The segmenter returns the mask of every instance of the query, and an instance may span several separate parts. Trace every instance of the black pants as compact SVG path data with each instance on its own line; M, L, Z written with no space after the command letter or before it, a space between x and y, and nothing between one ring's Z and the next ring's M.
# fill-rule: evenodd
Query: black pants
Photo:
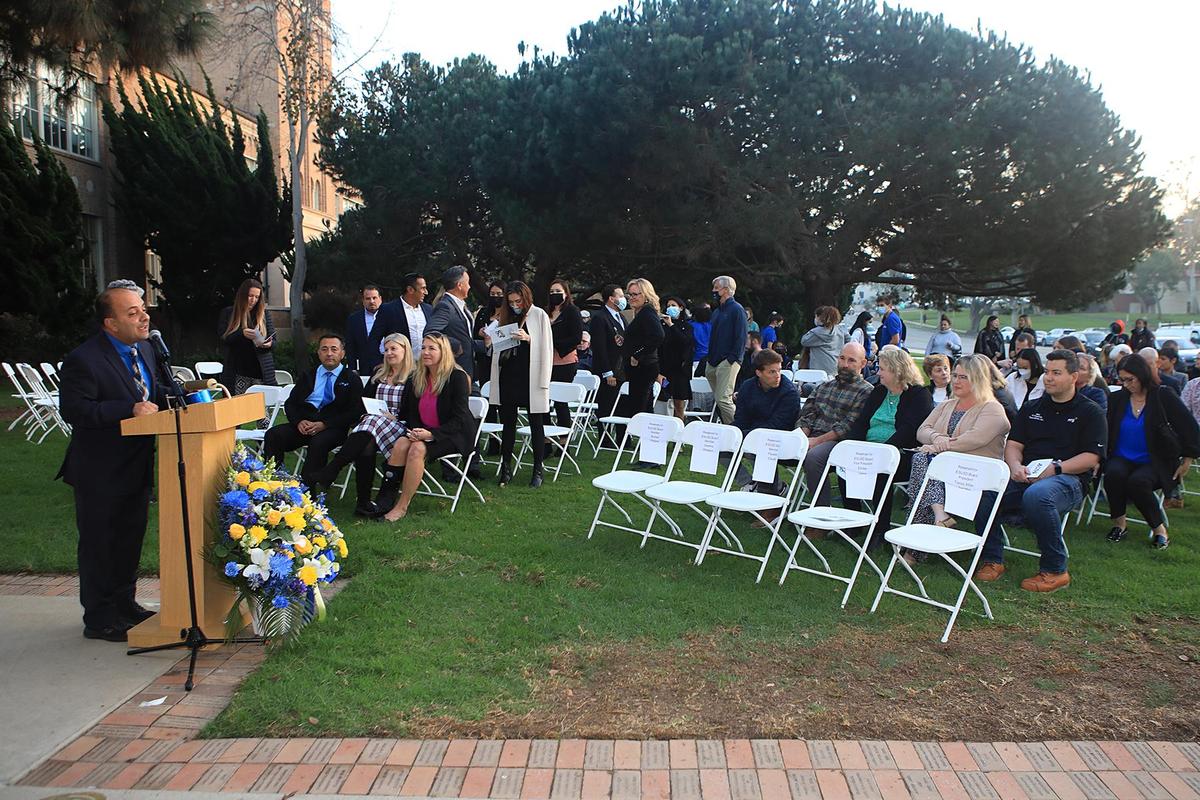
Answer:
M306 436L300 433L294 422L287 422L275 426L266 432L263 448L263 459L275 459L276 466L281 466L283 455L304 446L309 447L300 478L309 485L326 464L330 451L342 445L348 434L346 428L328 428L312 436Z
M147 522L150 491L148 486L132 495L113 496L99 487L75 488L76 519L79 536L77 555L80 583L80 598L85 626L98 629L119 625L121 614L131 612L135 602L136 578ZM179 513L179 509L166 509L167 513Z
M506 463L512 456L514 450L517 422L518 404L501 403L500 408L500 420L503 425L501 448L501 460ZM549 415L541 413L528 413L531 431L531 445L535 468L540 468L543 461L545 443L544 432L545 418Z
M631 418L638 413L649 412L653 410L652 396L651 388L658 375L658 362L642 363L635 367L631 365L627 371L627 379L629 383L629 392L619 405L618 414Z
M1111 518L1125 516L1129 501L1132 501L1152 530L1165 522L1153 492L1160 487L1151 464L1139 464L1114 455L1105 464L1104 489L1108 501Z
M353 462L355 466L356 476L356 503L361 506L369 502L374 481L377 450L374 435L366 431L359 431L350 434L322 472L321 481L326 484L332 484L342 469Z
M551 377L551 382L573 383L577 369L577 365L573 363L552 366ZM554 403L554 410L556 419L555 424L560 427L571 427L571 414L568 403Z
M887 481L887 475L879 475L874 492L874 502L881 506L876 525L872 531L868 544L868 549L873 550L883 542L883 536L891 527L891 522L895 490L894 483L907 481L911 470L911 455L904 452L892 486L885 494L884 487ZM862 510L862 504L859 500L846 497L847 487L843 478L838 479L844 507L851 510Z

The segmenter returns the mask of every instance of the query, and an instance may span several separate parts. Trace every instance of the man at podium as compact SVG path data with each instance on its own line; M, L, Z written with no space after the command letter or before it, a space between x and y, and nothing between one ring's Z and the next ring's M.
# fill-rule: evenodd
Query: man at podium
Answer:
M79 540L78 563L85 638L126 642L128 629L154 614L135 602L136 575L147 524L149 498L154 474L154 436L121 436L121 420L156 413L166 396L152 366L157 362L149 342L150 320L140 293L133 289L109 288L97 297L96 310L100 331L66 355L61 373L60 407L63 418L72 426L72 435L58 476L74 489Z

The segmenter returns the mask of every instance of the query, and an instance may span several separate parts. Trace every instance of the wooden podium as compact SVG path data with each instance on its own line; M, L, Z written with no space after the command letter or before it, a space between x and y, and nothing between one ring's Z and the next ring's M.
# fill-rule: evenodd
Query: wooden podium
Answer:
M207 638L219 641L225 637L225 620L237 594L202 557L206 544L214 540L216 499L224 487L225 476L235 444L235 430L239 425L265 417L265 406L262 394L249 394L186 407L181 416L181 424L198 618L198 623ZM179 453L176 440L175 412L169 410L121 421L122 436L157 435L158 443L159 562L162 606L157 614L128 631L130 647L145 647L181 641L180 632L191 626L178 468Z

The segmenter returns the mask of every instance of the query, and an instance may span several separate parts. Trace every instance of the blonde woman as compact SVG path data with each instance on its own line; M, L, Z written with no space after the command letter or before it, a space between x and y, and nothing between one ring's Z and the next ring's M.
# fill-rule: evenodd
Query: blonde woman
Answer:
M924 386L924 377L909 353L894 345L885 345L879 352L879 383L868 396L862 410L846 434L846 439L890 444L902 450L901 464L895 478L898 483L907 480L911 464L911 454L903 451L917 446L917 430L933 409L932 395ZM890 527L892 499L892 491L883 496L884 477L880 476L875 499L883 504L876 529L872 532L871 546L877 545L885 531ZM862 506L857 500L846 500L845 507L857 510Z
M475 432L475 421L469 408L470 380L465 372L457 366L450 340L441 333L426 333L422 340L420 359L402 399L399 418L407 424L406 432L394 443L387 461L384 477L376 502L380 521L395 522L406 516L410 504L422 481L426 463L453 454L470 454ZM396 496L397 485L401 492Z
M659 353L666 334L660 317L660 300L651 282L643 278L635 278L627 283L625 295L635 315L626 328L623 351L626 378L629 384L629 395L623 400L624 411L618 413L631 418L636 414L652 410L651 387L657 380L659 373Z
M262 283L249 277L241 283L235 295L233 305L223 309L219 316L218 330L225 347L221 383L237 395L243 394L249 386L258 384L275 385L275 369L272 351L275 333L270 314L266 312Z
M1004 447L1010 424L1001 403L995 399L991 381L990 361L983 355L969 355L961 357L951 373L952 397L938 405L917 430L917 439L922 448L913 455L908 488L910 502L915 502L930 461L939 453L948 451L999 459L1003 458ZM931 481L918 507L914 522L952 527L957 521L944 511L945 487L940 481Z
M512 480L511 459L515 443L518 407L528 409L534 465L530 485L535 489L543 483L544 427L549 410L549 391L553 358L553 336L549 315L533 304L531 289L524 282L514 281L506 285L506 299L498 319L500 326L518 324L515 335L518 345L492 354L490 404L499 407L502 431L499 485L506 485ZM490 348L491 342L485 335L485 342Z
M413 369L413 361L409 339L405 334L391 333L382 340L383 359L363 391L363 396L385 402L387 414L364 414L361 420L350 432L345 442L317 478L318 486L331 486L342 469L351 462L355 463L357 500L354 512L356 516L375 516L379 511L369 497L374 483L376 453L390 453L393 446L405 434L405 427L399 417L405 388Z

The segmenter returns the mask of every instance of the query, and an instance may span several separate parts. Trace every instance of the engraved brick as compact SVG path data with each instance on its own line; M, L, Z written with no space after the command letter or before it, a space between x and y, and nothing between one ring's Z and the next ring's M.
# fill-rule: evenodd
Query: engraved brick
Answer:
M467 769L463 767L444 767L439 769L428 794L435 797L457 797L464 781Z
M980 769L985 772L1007 770L1006 765L996 749L989 743L968 742L966 746L972 757Z
M642 742L641 759L641 770L664 770L670 767L669 747L668 742L659 740L650 740Z
M1186 756L1197 770L1200 770L1200 743L1194 742L1178 742L1174 743L1176 748Z
M730 769L729 774L730 789L732 800L761 800L762 796L756 771L752 769Z
M1142 740L1138 742L1123 742L1127 750L1134 756L1144 769L1154 771L1165 771L1171 769L1168 765L1150 745Z
M609 770L613 769L614 744L613 740L591 740L586 743L584 762L584 768L590 770Z
M810 759L814 769L839 769L841 764L838 760L836 751L832 742L825 740L812 740L808 744Z
M130 743L131 739L127 738L105 738L85 755L83 759L90 762L103 762L111 760Z
M439 766L447 749L449 744L449 740L425 740L420 746L413 763L417 766Z
M143 790L162 790L170 780L184 767L180 763L161 763L153 765L141 779L132 788Z
M316 794L337 794L350 772L352 767L348 764L326 764L321 771L309 791Z
M326 764L337 750L340 744L341 740L332 738L322 738L314 741L306 753L303 759L304 763L315 764Z
M881 769L898 769L886 742L880 741L863 741L859 743L869 768L874 770Z
M580 800L582 789L583 773L582 769L559 769L555 771L550 797L554 800Z
M1019 743L1019 749L1037 772L1060 771L1062 768L1054 758L1045 744L1038 742Z
M409 772L409 767L388 765L382 768L370 790L370 794L393 796L399 795Z
M525 771L524 768L499 768L495 774L491 791L491 797L511 800L520 797L521 790Z
M69 768L71 762L63 761L47 761L25 775L18 781L18 785L35 786L45 786Z
M1115 796L1098 776L1091 772L1070 772L1070 777L1075 784L1082 792L1087 800L1115 800Z
M726 767L726 759L723 745L720 741L712 740L698 740L696 744L698 766L702 769L722 769Z
M698 770L680 769L670 770L670 795L673 800L701 800L702 796Z
M902 774L905 785L913 800L939 800L940 794L936 785L928 772L921 770L904 770Z
M280 792L294 770L294 765L288 764L269 764L249 790L253 792L274 793Z
M101 787L117 776L121 771L125 765L118 763L110 763L108 764L102 764L90 772L81 780L76 782L76 787Z
M613 773L611 793L612 800L639 800L641 796L641 771L627 770L618 770Z
M751 747L756 766L760 769L782 769L784 764L778 743L774 740L762 739L751 740Z
M481 740L476 743L476 746L470 762L471 766L488 766L493 767L498 765L500 756L503 746L503 742L495 740Z
M1125 772L1125 776L1142 795L1149 800L1172 800L1172 794L1149 773L1141 771Z
M1103 749L1096 742L1082 741L1077 741L1070 743L1090 770L1112 770L1116 768Z
M394 740L383 739L371 739L364 748L358 759L358 763L363 764L385 764L395 744Z
M237 767L232 764L215 764L207 769L191 789L195 791L207 791L212 792L219 791L232 777Z
M881 800L881 794L872 774L866 770L856 769L844 770L847 784L854 800Z
M810 769L792 769L787 771L788 785L794 800L820 800L821 796L819 786L814 771Z
M539 739L531 742L528 764L529 768L553 768L556 762L558 743L554 740Z
M926 770L952 770L951 765L940 745L934 742L915 742L914 747Z
M957 773L958 777L971 800L999 800L999 795L983 773L978 771L964 771Z

